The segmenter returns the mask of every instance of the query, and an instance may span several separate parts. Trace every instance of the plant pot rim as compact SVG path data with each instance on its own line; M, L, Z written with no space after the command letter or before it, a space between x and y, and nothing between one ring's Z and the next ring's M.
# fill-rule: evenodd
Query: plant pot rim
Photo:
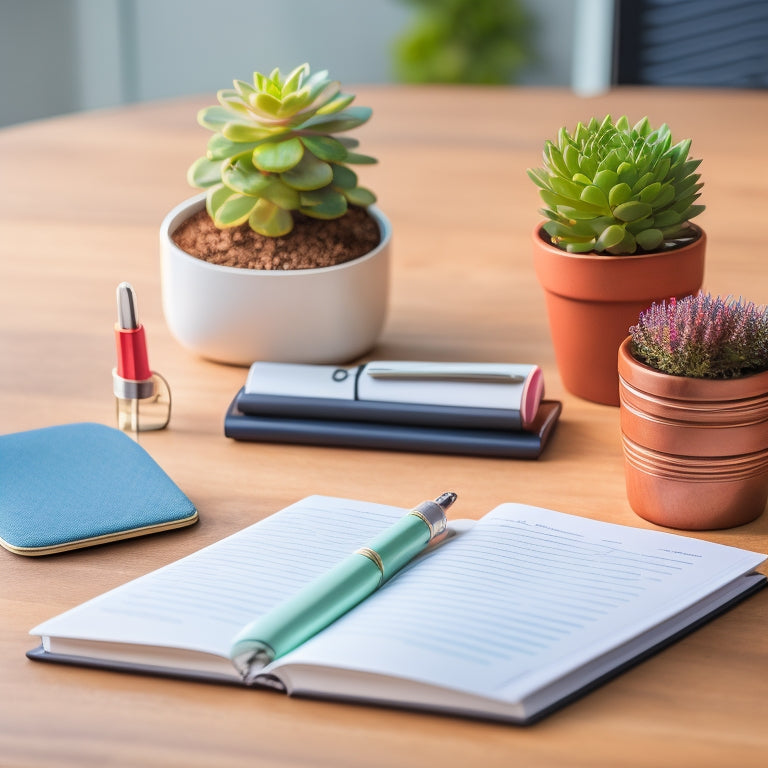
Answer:
M681 297L697 291L703 283L707 237L703 229L695 227L702 233L697 239L679 248L649 253L621 256L590 254L573 254L555 247L541 237L541 222L533 229L532 238L535 270L539 281L546 291L572 300L606 303L643 302L646 308L654 301L673 296Z
M182 222L204 207L206 194L203 192L186 199L178 204L167 213L160 226L160 238L171 250L177 258L189 259L199 264L200 268L222 273L240 274L246 279L253 279L245 275L252 275L277 280L330 272L348 269L365 261L375 258L378 253L385 248L391 238L392 228L388 217L375 205L368 206L366 210L377 223L380 233L380 242L376 247L363 255L345 262L330 266L302 269L272 270L244 268L215 264L199 258L179 248L173 240L172 235Z
M676 247L663 250L621 255L602 253L592 251L585 253L572 253L553 245L543 228L546 220L537 223L533 231L533 237L541 242L542 247L558 255L571 259L587 262L603 262L617 260L631 262L646 260L650 258L675 253L699 244L702 239L706 240L706 232L701 226L689 221L688 225L697 234L692 240Z
M693 397L692 389L696 392L695 399L699 400L710 399L714 401L721 399L736 399L732 396L723 390L739 389L738 398L743 399L768 395L768 370L749 374L745 376L719 379L680 376L666 373L653 368L635 358L630 349L632 337L628 335L618 349L618 370L621 378L644 391L655 392L662 388L671 395L683 398Z

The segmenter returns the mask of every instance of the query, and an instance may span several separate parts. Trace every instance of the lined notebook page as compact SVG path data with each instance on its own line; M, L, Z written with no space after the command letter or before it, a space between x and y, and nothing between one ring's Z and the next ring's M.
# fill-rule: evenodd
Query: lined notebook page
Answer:
M762 562L764 556L681 536L617 526L521 505L505 504L395 578L370 599L285 659L289 661L337 666L404 677L513 701L544 681L555 678L664 619Z
M227 656L232 638L247 623L293 593L369 540L404 514L404 509L348 500L316 496L303 500L262 521L196 553L102 595L36 627L30 634L172 647L201 651Z

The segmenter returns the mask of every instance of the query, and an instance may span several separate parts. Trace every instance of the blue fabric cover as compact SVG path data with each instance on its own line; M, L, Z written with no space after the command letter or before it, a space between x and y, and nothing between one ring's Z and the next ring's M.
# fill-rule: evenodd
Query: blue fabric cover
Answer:
M77 423L0 436L0 539L12 548L37 548L64 545L86 539L125 532L126 536L136 535L136 529L155 526L175 528L174 522L186 519L193 523L196 518L196 508L148 453L128 436L119 430L95 423Z

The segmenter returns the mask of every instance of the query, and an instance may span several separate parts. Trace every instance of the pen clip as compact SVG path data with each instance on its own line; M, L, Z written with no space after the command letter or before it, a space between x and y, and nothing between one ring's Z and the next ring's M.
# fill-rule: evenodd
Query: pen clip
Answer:
M412 370L399 370L387 368L378 368L366 367L365 373L374 379L389 380L422 380L485 383L512 384L522 383L526 380L523 375L498 372L486 372L456 371L446 370L442 371Z

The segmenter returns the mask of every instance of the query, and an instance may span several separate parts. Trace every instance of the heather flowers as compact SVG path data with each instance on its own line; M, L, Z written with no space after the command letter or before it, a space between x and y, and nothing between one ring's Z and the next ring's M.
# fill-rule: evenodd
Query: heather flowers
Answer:
M698 378L733 378L768 370L768 308L730 298L713 297L708 294L700 293L680 300L672 299L654 304L640 315L637 325L630 327L632 355L641 362L666 374Z

